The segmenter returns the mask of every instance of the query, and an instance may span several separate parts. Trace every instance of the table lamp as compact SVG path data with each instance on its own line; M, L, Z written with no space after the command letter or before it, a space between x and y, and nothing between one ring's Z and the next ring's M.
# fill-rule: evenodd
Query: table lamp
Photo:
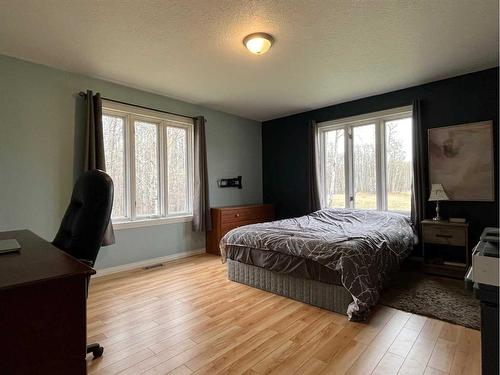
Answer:
M435 221L440 221L443 219L440 217L439 210L439 202L445 200L449 200L449 198L444 190L443 186L440 184L432 184L430 195L428 200L431 201L436 201L436 216L432 219Z

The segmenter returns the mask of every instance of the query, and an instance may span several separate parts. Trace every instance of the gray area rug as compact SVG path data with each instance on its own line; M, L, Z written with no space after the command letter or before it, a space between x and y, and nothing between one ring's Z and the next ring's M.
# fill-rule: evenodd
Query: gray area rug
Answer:
M473 293L465 289L463 280L460 280L428 275L413 271L401 271L393 277L388 286L383 292L380 299L381 304L405 311L438 319L478 330L480 329L480 307L479 302L473 295Z

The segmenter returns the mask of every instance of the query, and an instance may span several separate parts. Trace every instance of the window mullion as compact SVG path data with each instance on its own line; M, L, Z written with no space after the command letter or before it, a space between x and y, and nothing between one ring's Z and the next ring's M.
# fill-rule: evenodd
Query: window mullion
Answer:
M130 161L129 166L130 176L129 191L130 195L129 202L131 218L132 221L136 220L136 189L135 152L135 120L133 116L129 115L128 114L127 118L129 133L129 157Z
M376 154L376 170L377 210L386 210L385 172L385 163L384 158L385 148L385 144L384 137L385 139L384 122L381 118L376 121L376 148L375 146Z
M353 131L352 126L346 126L345 129L345 179L346 193L345 195L346 199L345 206L348 208L354 208L354 182L353 159L353 142L352 135Z
M329 204L326 200L328 188L327 190L326 180L327 181L326 177L327 173L326 167L327 155L327 146L326 141L327 133L325 130L323 133L323 151L324 155L323 157L324 159L323 164L324 164L322 169L324 185L324 202L327 207L330 207ZM345 195L345 188L344 190L344 197ZM345 159L345 155L344 153L344 157ZM344 167L345 169L345 165L344 163ZM344 142L345 144L345 139Z
M164 196L165 216L169 216L169 205L168 182L169 181L168 174L168 161L169 163L168 156L168 125L166 122L165 125L162 131L164 139L164 148L163 152L164 166L164 189L163 187Z
M158 151L157 155L158 159L158 165L159 171L158 176L159 182L158 180L159 188L158 186L159 198L159 216L166 216L165 193L165 157L164 146L165 148L164 121L158 123L158 134L157 132L158 140Z
M124 160L125 166L124 164L125 176L124 182L125 208L125 216L127 220L132 220L131 212L130 199L130 188L131 184L130 167L131 163L130 156L130 140L129 119L127 115L123 116L124 122Z

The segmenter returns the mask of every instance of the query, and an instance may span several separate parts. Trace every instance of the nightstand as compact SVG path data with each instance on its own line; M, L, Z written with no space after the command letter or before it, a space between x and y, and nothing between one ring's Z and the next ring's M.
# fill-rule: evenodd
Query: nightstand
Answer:
M422 220L421 224L422 244L424 259L424 272L439 275L459 278L463 278L467 269L470 265L470 258L468 244L468 223L451 223L447 221Z

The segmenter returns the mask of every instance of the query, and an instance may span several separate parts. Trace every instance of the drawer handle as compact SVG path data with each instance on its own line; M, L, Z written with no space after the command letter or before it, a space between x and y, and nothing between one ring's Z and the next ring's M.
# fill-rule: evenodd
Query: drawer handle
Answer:
M241 215L238 213L233 216L238 217Z
M436 234L436 237L447 238L451 238L454 236L450 235L440 234Z

